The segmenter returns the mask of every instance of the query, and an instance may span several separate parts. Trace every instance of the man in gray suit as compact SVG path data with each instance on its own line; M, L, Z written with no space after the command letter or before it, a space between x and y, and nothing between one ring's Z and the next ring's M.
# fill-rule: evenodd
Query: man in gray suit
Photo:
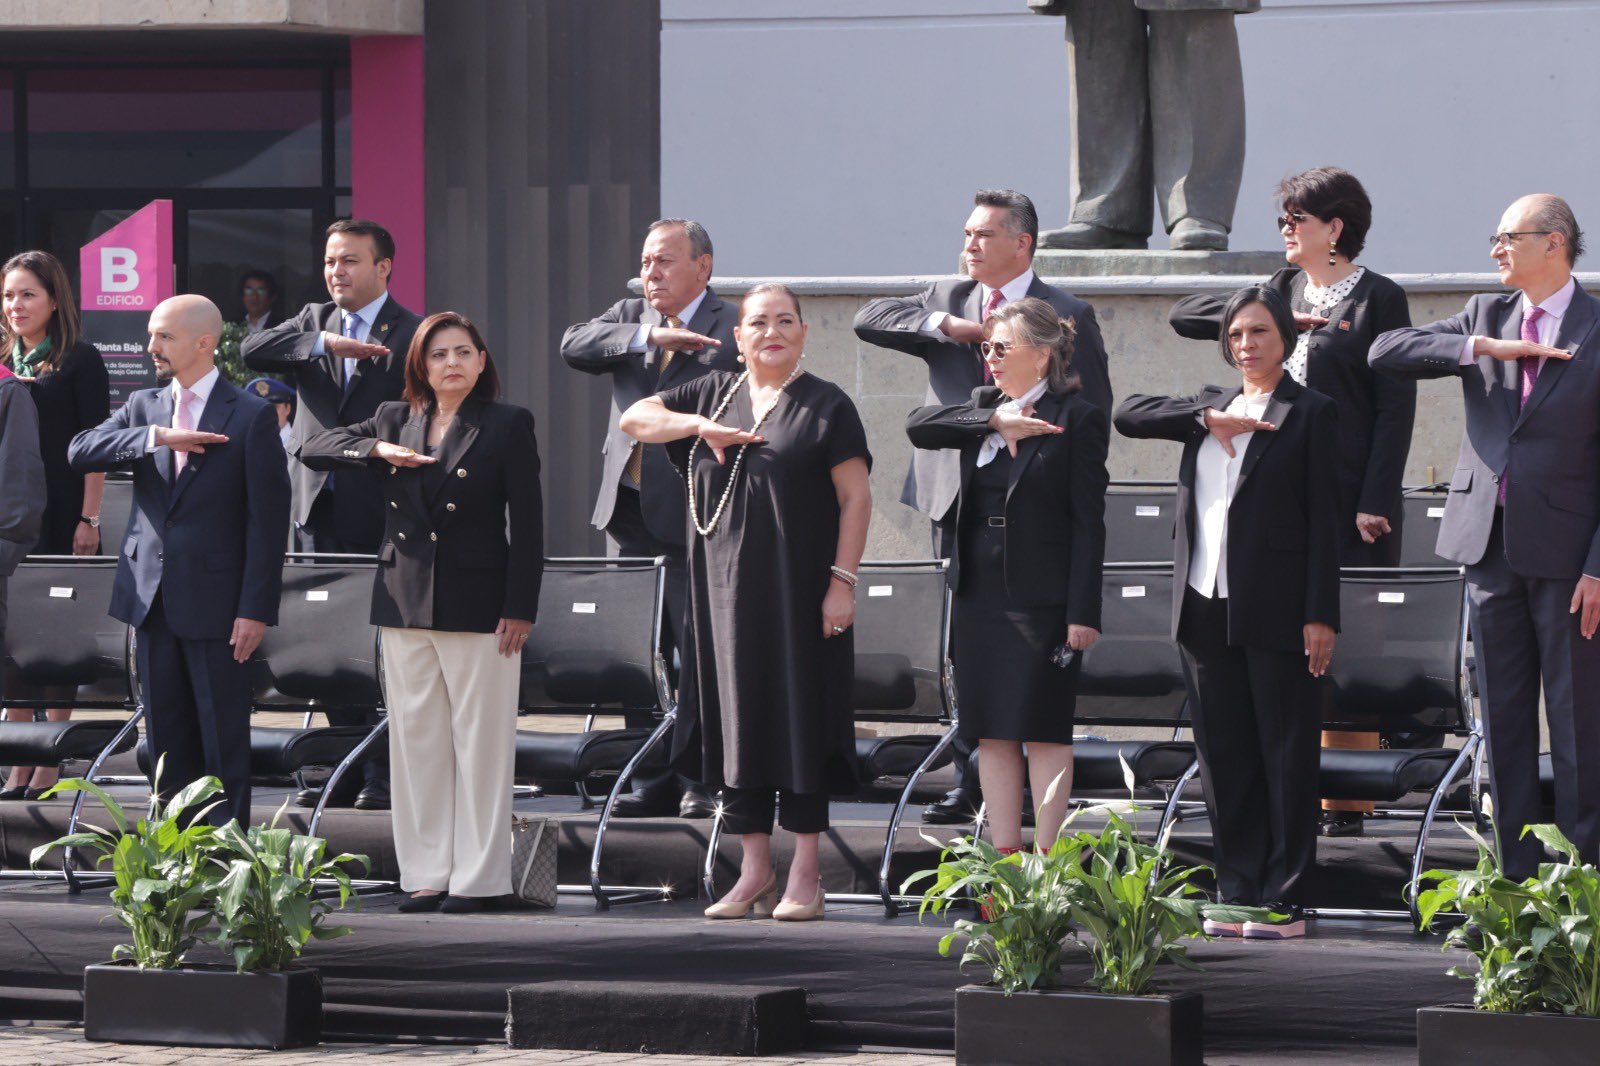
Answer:
M1243 78L1234 15L1259 10L1261 0L1028 0L1035 13L1065 16L1071 103L1071 186L1073 205L1068 225L1041 235L1041 247L1074 249L1145 248L1153 227L1151 192L1153 183L1173 250L1225 250L1241 181L1245 136Z
M1544 821L1539 782L1539 710L1541 683L1555 771L1555 819L1588 862L1600 861L1600 644L1593 640L1600 617L1600 303L1575 283L1571 269L1583 249L1582 234L1567 203L1544 194L1520 198L1502 216L1492 247L1501 282L1518 292L1472 297L1463 313L1428 326L1396 330L1379 337L1369 356L1375 369L1418 378L1459 376L1463 386L1466 427L1439 535L1437 553L1466 566L1499 846L1507 874L1519 880L1536 872L1543 848L1522 827Z
M616 556L668 557L667 608L674 641L681 643L687 595L685 561L686 507L684 482L669 462L664 445L640 445L619 428L620 413L640 399L691 381L715 369L738 370L733 332L739 312L708 287L713 267L713 245L704 227L689 219L662 219L649 226L641 258L642 299L622 299L597 318L568 327L561 342L561 357L575 370L611 378L612 402L601 481L592 522L607 534L608 548ZM661 773L636 779L634 791L619 798L612 813L628 818L670 813L675 805L684 817L707 817L713 812L709 799L697 784L683 790L681 804L673 776ZM629 726L654 724L640 719Z
M1112 397L1106 355L1092 306L1040 280L1031 267L1039 227L1034 206L1026 195L1009 189L979 190L964 230L963 258L968 276L939 281L914 297L885 297L868 302L853 319L856 336L867 343L913 355L926 363L929 383L924 405L965 403L987 379L987 369L979 350L983 320L1001 305L1029 296L1050 302L1062 318L1074 321L1076 331L1072 367L1081 377L1084 398L1110 415ZM960 455L956 449L914 451L900 501L926 514L932 522L934 554L947 559L954 549L954 507L960 484ZM924 811L924 822L948 824L969 819L982 801L976 773L969 771L964 741L957 741L958 786L943 800Z

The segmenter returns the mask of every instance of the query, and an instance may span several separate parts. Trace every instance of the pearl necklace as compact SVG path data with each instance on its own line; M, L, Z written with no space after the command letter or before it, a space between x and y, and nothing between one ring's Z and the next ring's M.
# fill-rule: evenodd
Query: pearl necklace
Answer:
M687 465L688 497L690 516L698 533L704 537L709 537L717 526L728 502L748 446L741 445L732 470L717 506L709 522L703 525L700 520L695 487L694 464L695 452L704 441L698 434L689 452ZM771 402L764 409L757 413L750 433L754 435L774 409L786 388L803 370L798 363L778 388ZM738 378L711 416L713 423L726 411L749 376L748 368Z

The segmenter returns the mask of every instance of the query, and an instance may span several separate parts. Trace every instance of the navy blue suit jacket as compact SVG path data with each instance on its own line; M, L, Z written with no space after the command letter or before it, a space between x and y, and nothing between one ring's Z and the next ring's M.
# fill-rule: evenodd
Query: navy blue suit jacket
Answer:
M184 639L228 639L238 616L276 625L290 494L286 460L273 406L219 377L201 414L198 430L227 435L227 444L208 446L203 454L190 453L185 469L174 479L173 451L163 446L146 453L148 426L171 426L174 406L171 386L140 391L100 426L76 434L68 451L72 467L85 473L130 467L134 473L134 506L122 545L110 610L112 617L136 626L142 625L159 590L169 628Z

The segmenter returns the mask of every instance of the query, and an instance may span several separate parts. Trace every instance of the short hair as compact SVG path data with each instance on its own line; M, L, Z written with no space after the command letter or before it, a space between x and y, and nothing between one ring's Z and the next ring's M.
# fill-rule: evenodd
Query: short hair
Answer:
M1004 188L980 189L974 196L974 205L1006 209L1009 228L1015 233L1030 236L1030 256L1037 247L1039 226L1037 212L1031 198L1020 192Z
M1284 344L1283 361L1287 362L1297 343L1298 331L1294 318L1288 306L1276 290L1263 286L1248 286L1235 292L1226 303L1221 319L1222 327L1220 333L1219 344L1223 359L1229 366L1237 368L1238 364L1231 349L1229 334L1232 322L1245 307L1258 304L1266 308Z
M47 251L29 250L10 257L0 269L0 279L16 270L26 270L35 276L56 307L46 329L52 347L42 360L41 369L54 372L59 367L68 350L76 344L81 335L79 312L67 273L59 259ZM12 349L19 340L7 319L0 323L0 364L10 363Z
M272 274L264 270L250 269L241 276L240 283L241 290L249 282L254 279L263 282L268 291L270 298L276 299L279 289L276 280Z
M747 303L750 299L759 295L775 294L785 296L792 302L797 319L803 324L804 320L800 302L796 293L788 285L778 282L763 282L749 289L745 295L744 302ZM743 305L741 305L739 321L743 322Z
M1315 216L1325 222L1330 222L1337 218L1345 224L1335 246L1337 251L1353 261L1361 252L1372 223L1372 206L1369 196L1358 179L1348 171L1335 167L1318 167L1282 178L1277 187L1277 196L1283 210L1299 210Z
M456 312L447 311L429 315L418 327L407 352L404 370L405 383L404 398L414 414L421 414L434 404L436 396L428 380L426 361L428 349L435 334L446 328L461 328L468 333L475 348L485 355L484 368L470 395L488 401L497 400L501 391L500 381L494 362L478 329L470 319Z
M386 228L374 221L353 218L337 220L328 226L325 236L330 238L337 234L350 234L369 237L374 243L376 254L376 260L381 261L385 259L394 260L396 252L395 243L392 236Z
M652 222L647 228L647 235L663 228L676 227L683 229L690 243L691 257L713 256L713 246L707 230L697 221L679 218L663 218Z
M1010 324L1014 338L1022 344L1047 348L1050 356L1046 372L1050 391L1069 394L1082 390L1081 378L1071 367L1075 346L1075 322L1071 319L1062 319L1052 305L1042 299L1026 297L1003 304L983 322L983 335L988 339L999 324Z
M1585 250L1584 237L1570 205L1561 197L1549 194L1539 196L1538 205L1530 216L1534 224L1538 229L1562 235L1565 242L1569 266L1574 265Z

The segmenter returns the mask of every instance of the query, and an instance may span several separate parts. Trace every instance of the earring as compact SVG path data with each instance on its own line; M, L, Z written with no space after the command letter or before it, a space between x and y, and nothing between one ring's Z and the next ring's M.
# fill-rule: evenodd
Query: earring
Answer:
M741 352L736 358L738 363L742 364L746 362L745 356Z
M1335 241L1334 243L1330 243L1329 258L1329 266L1336 265L1336 254L1337 246Z

